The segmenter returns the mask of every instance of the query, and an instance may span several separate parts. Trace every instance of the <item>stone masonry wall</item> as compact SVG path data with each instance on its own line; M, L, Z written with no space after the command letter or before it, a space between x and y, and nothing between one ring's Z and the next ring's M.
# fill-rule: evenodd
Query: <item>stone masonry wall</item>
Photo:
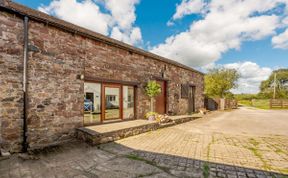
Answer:
M195 96L196 110L204 106L203 92L204 88L203 79L203 75L169 64L133 53L129 53L129 51L110 46L93 41L86 38L85 43L86 58L85 63L85 76L94 76L109 79L137 82L141 82L141 86L138 89L138 97L137 110L138 118L143 118L144 114L149 110L150 99L144 94L144 87L147 82L152 76L161 78L163 71L164 73L164 78L169 80L167 88L168 92L168 105L169 103L168 111L178 114L186 114L188 109L188 99L181 99L181 84L185 84L188 83L196 85L196 92Z
M22 63L23 59L23 20L10 14L1 11L0 14L0 81L0 120L1 124L0 131L0 146L8 150L12 151L19 151L21 148L22 135L23 107L23 94L22 89L23 67Z
M110 79L137 82L141 82L140 86L137 90L137 118L142 119L145 113L149 111L149 99L144 93L144 86L151 76L160 77L164 74L164 78L169 80L167 88L168 90L168 111L178 114L186 114L188 109L188 103L187 99L181 99L181 84L189 83L196 85L196 109L204 106L203 91L203 75L183 68L144 56L78 35L69 33L57 28L31 20L30 19L29 27L28 99L29 97L28 116L28 142L31 149L58 143L67 139L74 134L75 128L80 128L83 124L84 80L78 79L80 75ZM22 87L23 25L22 19L13 16L13 15L1 12L0 18L4 25L1 22L0 39L1 89L0 100L1 111L1 117L2 127L0 131L2 135L2 139L10 143L11 150L17 151L21 142L22 124ZM15 133L11 134L13 129Z
M84 80L77 79L77 75L80 75L84 73L84 54L82 48L82 37L78 36L74 36L61 30L47 26L43 24L31 21L29 23L29 45L30 43L28 79L29 77L28 94L29 101L28 122L28 140L30 148L35 148L44 146L51 143L57 143L65 140L74 134L74 129L83 126L83 110Z

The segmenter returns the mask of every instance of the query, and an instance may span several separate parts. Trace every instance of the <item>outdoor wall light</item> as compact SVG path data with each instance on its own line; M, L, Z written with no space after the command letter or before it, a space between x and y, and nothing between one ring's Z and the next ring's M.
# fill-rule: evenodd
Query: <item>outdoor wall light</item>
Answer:
M76 77L77 79L84 80L84 75L82 74L78 74Z

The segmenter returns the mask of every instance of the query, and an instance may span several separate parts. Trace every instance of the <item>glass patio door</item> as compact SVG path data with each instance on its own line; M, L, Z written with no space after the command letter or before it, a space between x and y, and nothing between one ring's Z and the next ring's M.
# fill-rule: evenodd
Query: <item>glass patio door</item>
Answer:
M122 101L121 92L121 85L104 85L104 101L103 108L104 112L103 117L103 121L108 120L118 119L122 119L122 113L121 115L122 108L122 104L121 106Z

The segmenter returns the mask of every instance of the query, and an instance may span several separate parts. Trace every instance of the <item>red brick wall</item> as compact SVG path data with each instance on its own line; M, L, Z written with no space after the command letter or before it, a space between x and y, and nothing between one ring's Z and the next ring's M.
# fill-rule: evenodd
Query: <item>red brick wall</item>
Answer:
M74 133L74 129L82 126L83 120L83 97L84 93L83 89L84 81L76 77L82 74L86 76L106 78L107 79L141 82L141 84L137 91L137 118L141 119L145 113L149 111L149 99L144 93L144 87L146 83L152 76L157 77L161 77L164 71L164 78L169 80L167 88L168 90L168 110L176 114L186 114L188 109L188 103L187 99L181 99L181 84L189 82L196 85L196 109L200 108L204 106L203 93L203 75L157 60L153 59L109 45L66 32L48 25L29 20L29 51L28 76L29 80L28 89L29 106L28 113L28 141L31 149L57 143L69 138ZM1 12L0 20L12 25L1 26L0 35L0 43L8 43L5 40L8 36L2 32L9 31L9 40L13 43L0 48L1 79L5 79L4 86L0 86L7 91L0 95L1 106L5 104L5 98L8 98L10 88L12 88L12 92L15 97L12 102L16 112L14 113L8 113L9 107L1 112L2 130L1 128L2 138L6 138L7 130L3 129L3 124L13 125L17 134L16 138L10 142L10 138L6 139L17 152L17 146L21 140L21 128L17 125L21 125L22 105L22 94L21 90L22 84L22 44L23 24L22 19ZM12 66L11 73L2 71L9 70L7 66ZM7 115L3 115L4 111Z

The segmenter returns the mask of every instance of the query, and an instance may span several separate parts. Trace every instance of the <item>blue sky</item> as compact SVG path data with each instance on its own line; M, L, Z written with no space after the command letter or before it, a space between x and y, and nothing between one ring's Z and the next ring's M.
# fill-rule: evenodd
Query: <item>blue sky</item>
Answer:
M242 75L243 89L239 88L234 92L254 93L258 91L258 87L252 86L253 82L259 84L260 80L268 77L273 69L288 67L288 35L287 0L255 0L253 5L247 0L240 3L235 0L228 1L224 0L142 0L95 0L85 4L85 1L65 0L15 0L15 1L35 9L42 7L40 10L63 19L125 42L145 49L150 51L204 71L211 66L218 66L231 67L239 70ZM86 24L81 18L77 19L81 10L86 11L85 8L89 8L85 17L89 20ZM78 14L66 8L68 6L79 10ZM239 16L234 14L244 7L247 11L239 11ZM92 25L92 21L97 21L99 24ZM169 43L164 41L168 38L172 39ZM232 29L226 32L225 29ZM123 10L119 11L120 6ZM99 6L99 12L96 10Z

